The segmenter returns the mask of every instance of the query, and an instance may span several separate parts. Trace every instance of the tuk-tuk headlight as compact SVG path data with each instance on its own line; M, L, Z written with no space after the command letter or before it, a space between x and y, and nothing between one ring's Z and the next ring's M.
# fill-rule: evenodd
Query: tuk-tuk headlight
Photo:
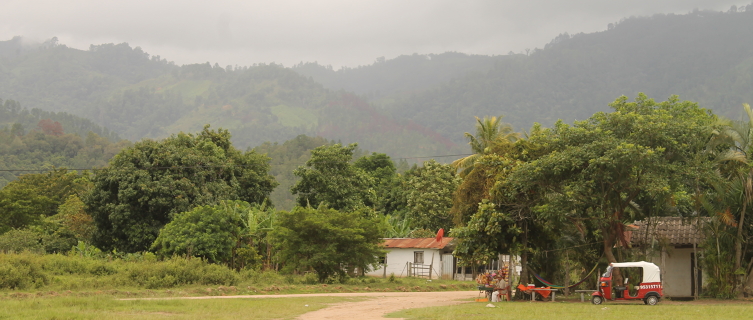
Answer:
M607 286L607 283L606 282L602 282L601 281L600 286L605 287Z

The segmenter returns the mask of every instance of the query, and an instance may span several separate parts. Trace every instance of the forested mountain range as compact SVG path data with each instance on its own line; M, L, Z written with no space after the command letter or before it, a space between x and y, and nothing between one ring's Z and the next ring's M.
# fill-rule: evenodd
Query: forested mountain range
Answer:
M358 142L363 149L387 153L395 157L442 155L466 152L464 133L473 129L474 116L501 115L518 130L528 129L534 121L549 126L559 118L568 122L610 109L606 106L621 94L634 98L639 91L661 101L674 94L730 117L738 117L740 103L753 101L753 30L753 5L724 12L697 11L682 15L660 15L624 19L601 32L571 35L563 33L540 50L499 56L484 56L455 53L403 56L388 60L380 58L372 65L337 70L314 63L302 63L289 69L272 63L241 67L206 63L179 66L126 44L92 45L87 51L69 48L53 39L41 44L28 44L20 37L0 42L0 97L16 100L29 109L63 112L89 119L126 139L162 138L179 131L196 132L205 124L229 129L238 148L251 148L266 142L282 142L303 134L349 143Z
M240 148L254 147L266 142L282 142L301 134L316 135L346 143L359 142L363 148L411 156L437 154L445 154L447 149L458 152L459 146L427 127L396 119L373 108L360 97L348 92L328 90L314 81L280 65L264 64L247 67L222 67L208 63L178 66L125 44L92 46L86 51L69 48L52 40L36 46L27 46L21 37L0 43L0 95L20 101L24 107L66 112L88 118L130 140L146 138L163 138L180 131L197 132L206 124L229 129L233 136L233 143Z
M335 90L343 90L351 92L373 99L383 98L399 93L418 91L446 82L454 78L461 77L473 72L483 72L492 68L497 61L510 58L503 56L469 55L455 52L445 52L447 53L422 55L417 54L405 55L387 60L383 57L377 58L375 64L353 68L344 67L336 71L330 66L322 66L315 62L301 63L291 68L304 76L309 76L326 87Z
M463 132L470 131L474 116L501 115L518 130L528 129L535 121L549 126L559 119L569 122L586 118L598 111L609 111L608 104L623 94L633 99L640 91L657 100L664 100L671 95L679 95L680 99L694 101L718 114L734 118L739 117L741 103L753 101L753 26L753 4L723 12L697 11L682 15L656 15L649 17L632 17L610 25L606 31L571 35L564 33L554 39L542 49L535 49L524 54L490 57L484 60L479 57L452 55L453 59L439 59L434 55L406 56L357 68L336 70L304 64L292 68L334 89L345 88L361 93L374 106L399 119L408 119L437 131L457 143L464 143ZM434 73L435 78L445 80L433 85L421 86L417 79L439 70L445 73ZM399 70L412 70L407 76L394 67L410 60L421 61ZM375 95L363 83L379 90L390 91L389 95ZM391 82L401 83L401 89L388 90ZM484 64L490 67L480 71Z

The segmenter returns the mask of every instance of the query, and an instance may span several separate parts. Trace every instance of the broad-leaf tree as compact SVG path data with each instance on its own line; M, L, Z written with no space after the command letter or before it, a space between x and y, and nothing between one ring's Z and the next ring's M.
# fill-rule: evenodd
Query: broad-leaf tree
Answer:
M702 153L711 134L711 125L715 119L709 112L690 102L681 102L674 96L665 102L656 103L641 93L635 102L628 102L626 97L620 97L610 105L616 110L611 113L598 113L587 120L576 122L572 127L559 121L552 130L547 142L551 147L548 154L519 166L509 177L520 191L547 193L535 210L542 218L557 222L573 221L598 230L603 241L604 254L609 262L617 262L612 250L617 240L627 245L624 235L625 223L645 218L638 202L642 194L671 200L674 194L685 192L688 187L682 183L690 176L696 175L699 168L693 166L696 155Z
M381 245L383 230L383 223L379 217L370 217L362 212L356 211L340 211L320 206L319 208L305 207L296 207L290 212L281 212L278 225L274 232L277 251L286 271L316 271L319 281L323 282L332 276L344 276L346 272L345 268L358 268L365 271L369 270L377 261L377 257L383 253Z
M439 163L433 160L423 162L423 167L415 169L409 176L406 183L407 216L411 219L414 227L437 231L440 227L449 230L452 225L452 216L450 212L452 205L453 194L462 180L456 175L455 170L452 166Z
M202 132L195 134L180 133L160 141L144 140L120 152L105 169L97 172L93 179L93 189L84 199L88 211L93 217L97 227L94 237L94 244L104 249L115 249L125 252L134 252L148 249L156 238L161 228L172 220L177 213L189 211L198 206L215 204L222 200L240 200L252 203L263 203L277 184L269 174L269 158L253 151L241 152L231 145L229 131L220 129L216 131L205 126Z
M301 179L290 189L292 193L297 195L297 205L302 206L318 207L321 203L336 210L350 210L369 205L374 203L375 193L373 189L374 179L362 169L350 163L358 144L352 144L345 146L335 144L322 146L311 151L311 158L306 162L306 166L300 166L293 173Z

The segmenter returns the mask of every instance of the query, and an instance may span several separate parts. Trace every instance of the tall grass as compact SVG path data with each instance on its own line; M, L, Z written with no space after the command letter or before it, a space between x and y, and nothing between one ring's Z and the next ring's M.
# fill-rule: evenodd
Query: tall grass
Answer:
M333 279L325 284L320 284L315 273L299 275L282 274L274 271L245 270L237 271L230 269L223 265L213 264L197 258L174 257L159 262L153 254L131 254L118 257L95 255L88 256L74 251L68 254L0 253L0 290L29 291L57 291L108 290L122 293L123 291L180 288L180 292L187 294L221 294L228 292L239 294L270 293L352 292L359 291L420 291L467 290L475 288L475 283L467 282L432 280L413 278L398 278L393 280L369 277L338 279ZM231 287L231 289L207 288L212 286Z
M200 259L192 259L174 258L163 261L108 259L57 254L41 255L26 252L18 254L0 254L0 289L38 289L51 284L61 289L101 288L123 286L132 286L150 289L161 288L170 288L175 286L196 284L201 285L235 285L240 278L237 273L223 266L208 263Z

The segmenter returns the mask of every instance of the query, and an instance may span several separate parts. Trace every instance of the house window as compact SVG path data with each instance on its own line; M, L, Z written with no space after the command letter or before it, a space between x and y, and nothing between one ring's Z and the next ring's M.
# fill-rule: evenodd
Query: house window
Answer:
M422 251L414 251L414 263L417 264L423 264L424 262L424 252Z
M379 259L379 264L383 264L382 265L386 264L386 256L380 256Z

